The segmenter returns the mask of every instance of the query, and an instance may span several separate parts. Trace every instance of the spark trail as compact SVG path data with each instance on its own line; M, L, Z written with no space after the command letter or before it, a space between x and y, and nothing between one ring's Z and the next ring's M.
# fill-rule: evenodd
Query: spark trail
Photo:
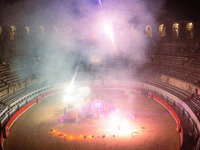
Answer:
M80 60L81 62L81 57L80 57L75 70L74 74L70 83L70 85L68 89L68 93L71 93L73 89L75 79L79 68Z

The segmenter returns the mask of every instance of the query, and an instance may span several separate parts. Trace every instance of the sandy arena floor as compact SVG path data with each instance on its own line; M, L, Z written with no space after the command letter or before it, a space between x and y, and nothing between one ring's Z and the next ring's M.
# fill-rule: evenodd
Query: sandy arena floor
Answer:
M116 96L107 92L103 92L103 94L99 91L98 94L105 95L105 97L112 99L113 103L124 109L134 115L135 118L131 120L132 134L125 135L121 135L118 130L110 132L107 127L109 119L103 115L98 119L88 119L77 123L59 122L59 120L64 114L64 106L61 95L56 95L44 99L41 103L37 104L24 113L13 125L10 131L9 137L5 139L5 150L73 150L71 149L86 150L93 149L97 150L108 149L121 149L125 150L129 149L140 150L178 150L179 148L180 140L179 135L176 130L176 123L168 111L162 106L155 101L138 94L132 94L128 96L125 92L121 93L117 92ZM54 129L60 132L59 134L51 133L49 132ZM69 139L71 135L75 139ZM93 135L92 139L90 135ZM86 138L82 137L86 136Z

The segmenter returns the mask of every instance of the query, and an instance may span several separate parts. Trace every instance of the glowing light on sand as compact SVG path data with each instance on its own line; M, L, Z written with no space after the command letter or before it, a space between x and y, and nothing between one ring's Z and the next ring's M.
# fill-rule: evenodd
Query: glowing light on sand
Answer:
M68 138L71 140L75 139L74 138L72 135Z
M125 117L125 118L120 116L118 113L115 113L111 114L110 119L108 119L108 129L112 134L116 135L127 136L131 135L131 134L133 131L133 126L131 124L129 119Z
M81 139L79 140L88 139L93 139L94 137L94 136L90 134L91 135L82 135L82 134L78 136L72 135L68 135L62 132L58 131L54 129L50 131L50 134L52 134L58 137L63 138L67 140L74 140Z
M84 139L84 137L85 136L81 135L80 134L79 139Z
M92 135L87 135L89 136L86 138L91 139L94 137Z

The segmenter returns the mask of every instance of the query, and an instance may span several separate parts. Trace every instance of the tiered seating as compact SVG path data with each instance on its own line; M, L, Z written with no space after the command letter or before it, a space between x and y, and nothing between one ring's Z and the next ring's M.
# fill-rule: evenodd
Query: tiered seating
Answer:
M159 72L167 75L182 79L184 79L184 80L189 76L190 72L188 69L188 68L183 69L183 65L184 61L186 58L182 57L170 56L162 55L158 55L152 60L151 65L153 67L150 67L159 71Z
M155 70L160 73L165 74L169 76L175 77L182 80L187 81L194 84L199 85L200 77L200 61L196 58L182 57L176 56L160 55L156 55L151 61L148 65L148 66L150 65L151 70Z
M25 70L22 66L22 68L18 67L23 70L22 73L17 69L9 63L7 62L2 63L4 64L0 64L0 97L7 94L12 93L15 91L19 90L26 87L31 82L32 82L34 78L33 77L31 73L29 71L25 72Z
M4 95L8 93L8 86L4 81L4 76L8 71L9 73L9 71L5 65L4 64L0 64L0 96Z
M176 46L172 43L170 44L166 44L160 45L160 51L158 50L149 56L150 57L150 61L144 67L139 69L140 75L140 80L147 83L155 86L165 90L175 95L181 99L192 109L195 114L199 114L197 113L200 112L200 101L194 97L194 98L191 97L191 93L182 90L165 83L161 83L161 79L153 77L151 76L158 76L165 75L182 80L193 84L197 86L200 86L200 61L198 57L198 56L193 55L196 53L196 49L192 50L191 51L191 46L187 46L186 44L177 44ZM188 55L188 51L192 53ZM200 119L199 115L197 117Z

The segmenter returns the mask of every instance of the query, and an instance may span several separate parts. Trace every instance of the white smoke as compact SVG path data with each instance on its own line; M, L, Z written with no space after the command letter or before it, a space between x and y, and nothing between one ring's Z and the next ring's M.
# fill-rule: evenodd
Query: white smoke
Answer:
M4 22L9 25L28 26L30 27L30 35L37 34L35 29L39 30L39 26L43 26L45 30L44 29L45 38L37 43L31 45L27 44L25 45L21 44L18 48L20 51L20 47L26 51L29 50L29 56L40 56L42 65L38 66L38 72L46 72L50 71L51 74L56 74L57 77L71 70L74 71L76 63L80 55L73 55L71 51L79 53L83 53L89 57L93 54L99 54L102 58L114 56L116 52L120 53L123 52L125 56L139 64L145 63L146 57L146 50L149 44L146 36L145 29L145 25L151 25L153 30L157 30L157 25L154 16L162 5L159 0L159 6L157 0L152 1L152 4L149 5L148 1L144 0L102 0L102 6L95 0L69 0L65 1L57 0L52 1L46 0L34 0L30 1L22 0L21 1L5 6L0 12L2 22ZM104 25L106 21L112 26L114 43L117 50L113 50L113 46L111 41L108 36L104 32ZM57 29L57 34L55 39L50 39L55 26ZM154 6L154 2L157 8L152 9L148 9L149 6ZM72 58L68 56L72 54ZM120 54L119 57L123 57Z
M91 92L90 88L86 86L82 87L81 87L77 89L78 90L71 93L73 94L68 94L63 96L63 100L61 100L65 103L69 103L76 107L80 107L87 103L88 103L88 98Z

